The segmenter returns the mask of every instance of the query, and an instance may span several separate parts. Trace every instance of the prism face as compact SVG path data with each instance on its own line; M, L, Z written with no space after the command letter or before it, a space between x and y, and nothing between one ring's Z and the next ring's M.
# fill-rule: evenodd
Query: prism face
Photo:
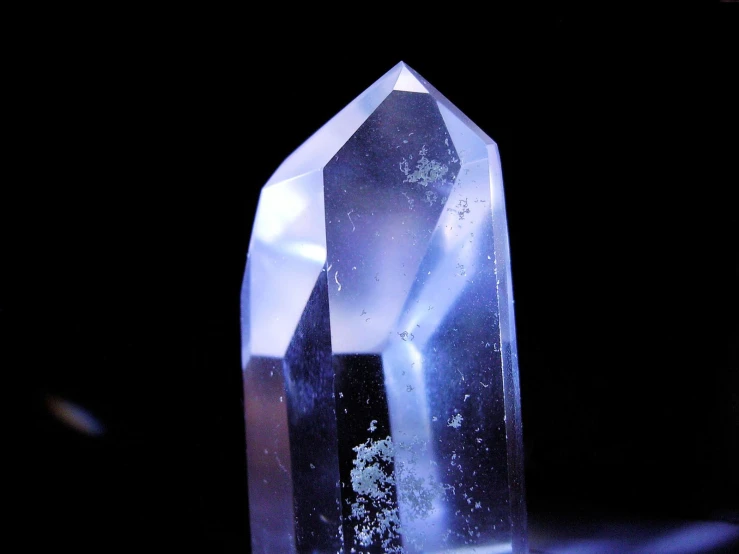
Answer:
M308 301L283 362L291 457L296 545L299 552L336 552L342 545L338 531L341 519L339 460L336 410L334 400L334 371L332 365L327 287L326 278L321 274Z
M373 544L385 546L377 552L400 547L399 518L396 488L388 485L394 477L394 464L392 459L383 459L379 456L365 461L364 468L359 468L356 463L359 451L371 449L375 444L386 445L391 436L390 414L388 403L389 388L381 357L373 354L345 355L340 354L333 357L336 391L337 423L339 434L338 450L340 459L341 477L343 535L347 552L353 546L362 545L361 551ZM360 483L366 486L358 491L354 489ZM385 528L379 522L384 518L386 522ZM361 517L355 517L360 511L365 514ZM369 535L373 540L367 541Z
M435 102L430 95L395 91L390 94L329 163L324 171L327 259L329 266L332 346L335 353L381 353L389 338L395 338L404 331L396 327L410 289L417 280L427 278L416 273L448 197L452 194L453 183L459 168L459 161Z
M282 358L294 334L296 327L325 262L326 251L323 197L323 179L321 171L298 176L263 189L260 199L249 249L249 270L245 276L245 287L254 292L242 306L242 312L248 309L248 319L255 324L249 325L249 333L244 342L250 344L249 353L255 355Z
M465 174L464 165L456 185L468 202L444 215L418 274L438 276L427 281L418 280L403 311L406 328L415 328L413 340L396 342L384 353L385 371L393 376L390 410L393 436L414 437L396 451L395 462L425 479L442 490L434 496L434 512L425 518L415 517L413 507L405 509L411 513L404 519L404 537L423 551L468 546L471 532L477 540L471 544L503 546L512 542L509 500L505 413L497 296L489 293L496 290L496 267L491 255L493 236L489 203L475 193L475 171ZM444 235L451 228L457 237Z
M250 526L254 552L295 552L294 527L292 518L285 518L284 514L293 512L293 486L291 476L291 449L287 416L287 405L279 399L284 398L284 383L281 360L254 356L248 360L244 373L244 383L246 426Z
M254 552L425 552L458 551L527 552L518 380L505 211L497 149L491 140L413 70L400 63L331 121L284 163L262 193L242 291L242 326L252 542Z

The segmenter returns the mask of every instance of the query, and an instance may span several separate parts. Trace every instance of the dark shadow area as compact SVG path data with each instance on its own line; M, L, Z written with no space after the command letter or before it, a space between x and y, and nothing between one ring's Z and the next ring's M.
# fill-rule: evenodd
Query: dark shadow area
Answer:
M480 16L465 7L462 29L455 14L437 13L434 26L405 26L415 19L368 13L369 35L356 20L328 28L299 18L293 30L283 14L184 14L184 7L157 20L149 11L127 15L35 14L9 51L8 112L21 123L10 130L9 164L0 202L0 369L14 381L3 390L20 404L8 422L20 422L21 443L5 450L22 469L9 477L22 491L9 501L21 524L10 523L27 551L248 553L250 549L238 300L259 188L293 149L401 59L409 64L498 142L506 191L518 338L527 496L533 548L564 553L575 541L632 539L640 545L693 544L695 552L729 552L709 543L738 524L739 500L739 245L736 240L737 204L736 22L722 15L660 20L576 18L556 9L524 19ZM383 410L366 407L365 391L347 385L337 402L342 453L366 440L366 428ZM351 385L351 371L379 371L379 360L334 360L342 380ZM339 471L344 481L351 468L345 460Z

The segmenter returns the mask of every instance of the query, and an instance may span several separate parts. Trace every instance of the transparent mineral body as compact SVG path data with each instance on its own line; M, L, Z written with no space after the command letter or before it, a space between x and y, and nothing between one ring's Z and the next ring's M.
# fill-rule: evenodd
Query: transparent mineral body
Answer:
M250 244L242 296L242 327L250 520L254 553L419 552L527 552L517 360L503 188L496 144L414 71L401 62L324 126L282 164L262 191Z

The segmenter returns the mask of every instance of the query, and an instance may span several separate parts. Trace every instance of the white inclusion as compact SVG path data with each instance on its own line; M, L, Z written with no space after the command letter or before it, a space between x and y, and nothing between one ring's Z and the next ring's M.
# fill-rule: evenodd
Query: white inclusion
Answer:
M342 287L338 279L338 269L335 273L335 281L338 286L337 292L338 291L340 291Z
M480 160L463 166L465 171L460 171L455 182L455 191L448 198L439 221L444 231L444 247L447 252L454 249L458 245L466 243L470 232L479 237L479 231L485 224L484 219L489 223L489 214L493 205L487 201L491 196L490 187L491 175L488 160ZM485 199L484 203L474 201L479 199Z
M285 467L280 459L278 455L275 454L275 459L279 467L284 473L289 474L288 470Z
M449 420L447 425L456 429L460 429L463 419L463 418L460 414L456 414Z

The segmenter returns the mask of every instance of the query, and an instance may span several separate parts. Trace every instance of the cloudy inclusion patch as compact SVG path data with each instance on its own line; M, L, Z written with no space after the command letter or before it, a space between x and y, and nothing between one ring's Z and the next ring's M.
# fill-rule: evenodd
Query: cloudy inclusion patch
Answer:
M242 329L250 515L253 552L431 552L475 547L481 550L526 552L518 376L503 189L496 144L414 71L401 62L337 115L286 160L263 188L253 229L242 293Z
M398 538L400 523L397 502L393 499L392 490L397 482L391 465L394 457L392 439L389 435L386 439L376 441L372 439L352 449L357 453L351 473L351 484L356 497L351 506L351 519L356 521L355 530L357 544L367 548L377 541L382 544L384 550L388 552L402 552L402 548L391 543ZM367 510L368 505L374 508L374 514Z

